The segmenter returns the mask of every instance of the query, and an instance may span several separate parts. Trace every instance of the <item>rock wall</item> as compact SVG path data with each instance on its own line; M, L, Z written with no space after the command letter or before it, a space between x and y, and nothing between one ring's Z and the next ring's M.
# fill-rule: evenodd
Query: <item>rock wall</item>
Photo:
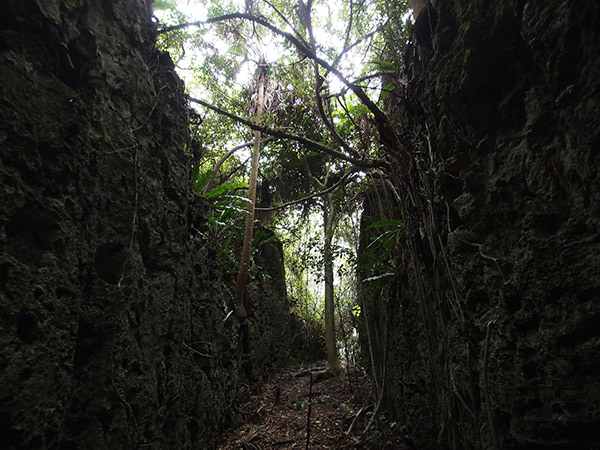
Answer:
M374 348L373 358L365 354L384 394L384 405L399 421L417 448L589 449L600 447L600 327L600 126L600 7L596 2L495 0L487 1L434 1L422 11L414 30L416 41L404 54L406 86L389 106L410 149L389 149L395 167L408 167L403 173L389 173L395 189L379 190L378 199L366 205L364 227L381 216L377 205L388 201L386 209L400 206L405 223L404 236L393 260L398 276L380 290L363 289L364 310ZM363 321L363 346L367 348L367 328ZM363 250L370 237L364 233Z
M188 139L188 111L181 83L168 56L154 49L155 34L146 0L7 0L0 15L0 180L0 423L0 441L6 449L153 449L214 448L223 429L232 426L238 401L264 374L267 367L285 360L286 324L285 286L259 280L249 288L251 295L260 295L260 305L243 328L235 319L222 324L230 300L206 226L207 206L190 192L190 158L183 153ZM271 257L266 273L280 277L281 258ZM245 327L265 334L244 331Z

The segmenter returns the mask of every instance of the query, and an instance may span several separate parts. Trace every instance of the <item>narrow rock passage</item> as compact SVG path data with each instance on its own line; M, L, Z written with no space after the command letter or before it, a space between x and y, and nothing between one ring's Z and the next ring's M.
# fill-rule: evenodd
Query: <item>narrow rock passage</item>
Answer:
M253 449L305 449L306 445L309 392L308 378L294 376L302 366L296 365L286 369L275 375L241 409L244 423L227 437L220 450ZM389 427L385 430L378 429L367 438L360 439L359 433L364 427L372 412L371 388L368 377L361 370L349 375L345 373L339 377L327 379L313 384L310 418L310 449L407 449L400 437L394 436Z

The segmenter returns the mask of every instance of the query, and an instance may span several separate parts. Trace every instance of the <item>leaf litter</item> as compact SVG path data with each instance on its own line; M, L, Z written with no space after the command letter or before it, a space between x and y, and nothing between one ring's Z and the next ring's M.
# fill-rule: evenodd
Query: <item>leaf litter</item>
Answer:
M303 367L295 365L278 372L246 403L241 407L242 424L228 435L218 450L234 450L307 449L307 415L310 406L310 435L309 449L370 450L396 449L405 450L410 448L401 434L401 428L381 415L365 437L360 434L373 415L373 404L370 381L364 370L352 370L339 376L314 383L310 394L309 377L297 377Z

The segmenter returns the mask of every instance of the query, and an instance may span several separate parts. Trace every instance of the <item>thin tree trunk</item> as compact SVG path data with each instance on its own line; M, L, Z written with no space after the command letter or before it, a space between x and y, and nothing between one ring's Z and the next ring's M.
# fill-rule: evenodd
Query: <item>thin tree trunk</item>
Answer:
M334 375L338 375L341 370L340 362L338 357L336 345L335 322L334 299L334 280L332 246L335 211L331 194L327 194L324 199L323 209L324 229L324 254L325 302L325 335L327 351L327 370Z
M244 300L252 246L254 226L257 185L258 171L258 164L261 141L261 131L255 131L255 137L252 158L251 174L249 186L247 213L245 223L244 239L240 267L236 281L235 290L237 298L237 306L235 312L237 317L242 318L246 317L247 313ZM258 96L257 115L259 121L263 111L266 70L266 66L262 62L259 66L258 83Z

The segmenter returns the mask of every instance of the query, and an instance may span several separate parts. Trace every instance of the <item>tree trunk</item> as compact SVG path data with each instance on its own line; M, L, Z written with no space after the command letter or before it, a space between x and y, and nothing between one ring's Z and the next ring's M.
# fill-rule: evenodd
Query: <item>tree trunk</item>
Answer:
M252 158L251 172L248 197L247 214L245 220L245 228L243 246L240 267L236 281L235 290L237 298L237 306L235 312L236 316L240 318L246 317L247 313L244 300L252 246L257 192L258 164L261 142L261 135L260 131L255 131L255 137ZM262 60L259 69L257 86L258 92L257 116L259 121L263 111L264 96L266 72L266 66Z
M338 375L341 370L340 362L338 357L336 345L334 300L334 282L332 244L335 219L334 218L335 214L333 200L331 194L327 194L324 198L323 208L324 228L324 267L325 289L324 310L325 308L325 335L327 351L327 370L334 375Z

